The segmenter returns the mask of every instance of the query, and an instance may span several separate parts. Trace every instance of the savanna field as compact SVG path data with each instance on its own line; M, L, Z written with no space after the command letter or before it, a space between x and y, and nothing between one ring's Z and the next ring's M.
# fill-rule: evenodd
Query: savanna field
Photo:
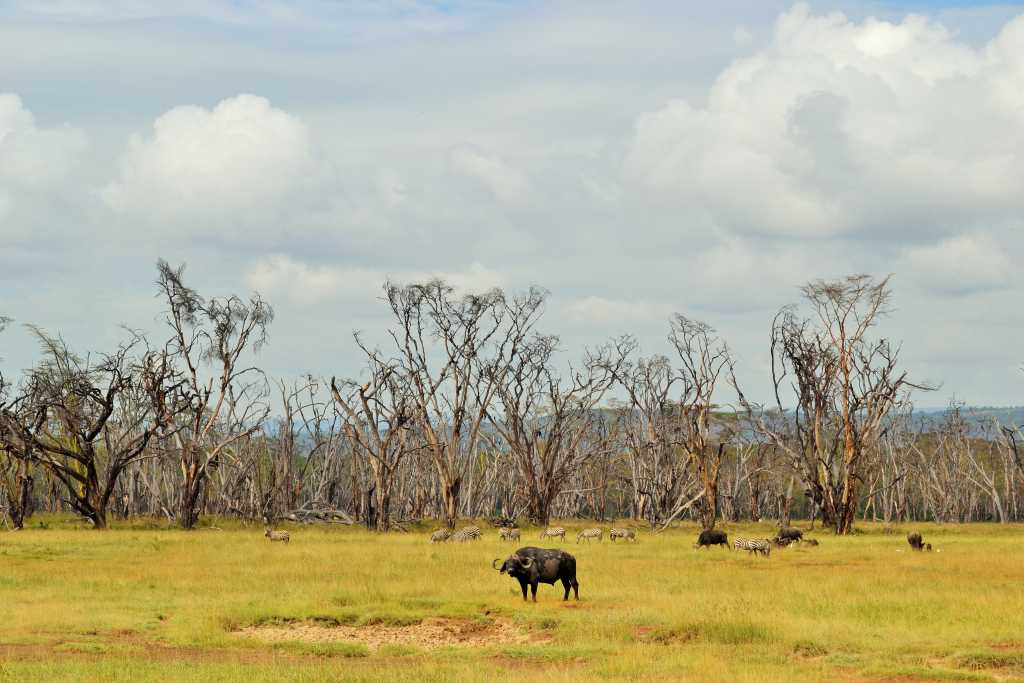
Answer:
M517 582L491 569L491 562L514 549L488 528L480 542L430 545L426 529L383 536L347 527L294 526L290 545L268 542L261 528L218 523L221 528L187 532L136 523L100 533L54 517L30 529L0 534L0 680L236 681L409 680L480 681L539 675L546 681L596 679L727 681L1024 680L1024 529L1018 526L972 525L954 526L916 525L937 552L913 554L905 542L906 525L893 535L872 524L846 539L813 532L821 547L773 549L770 560L720 548L693 550L696 527L686 525L655 536L641 529L638 543L608 542L576 545L574 524L564 546L577 557L581 601L561 602L561 586L540 585L537 605L522 603ZM730 535L770 536L775 528L765 525L725 525ZM537 534L524 530L524 546Z

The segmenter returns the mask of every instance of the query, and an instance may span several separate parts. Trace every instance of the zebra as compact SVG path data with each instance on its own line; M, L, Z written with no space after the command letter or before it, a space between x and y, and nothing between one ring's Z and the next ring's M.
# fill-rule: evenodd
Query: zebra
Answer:
M450 529L446 528L442 528L433 532L430 537L430 542L434 543L447 542L451 537L452 533Z
M517 528L501 528L499 531L499 536L500 540L509 541L520 541L520 530Z
M771 542L766 539L758 539L736 538L733 544L737 550L746 550L750 553L759 553L766 558L770 556L771 548Z
M271 542L278 541L284 542L286 544L290 542L290 535L288 531L276 531L266 528L265 535Z
M452 535L451 539L460 542L475 540L479 540L481 536L481 531L479 527L474 525L465 527Z
M577 543L579 543L581 539L586 539L588 542L592 539L596 538L599 542L602 540L603 530L600 528L588 528L580 531L577 536Z
M613 543L618 538L635 542L636 540L636 534L634 530L625 528L611 528L609 534L609 538Z
M540 541L549 538L559 537L564 543L566 530L562 527L549 527L541 532L540 537Z

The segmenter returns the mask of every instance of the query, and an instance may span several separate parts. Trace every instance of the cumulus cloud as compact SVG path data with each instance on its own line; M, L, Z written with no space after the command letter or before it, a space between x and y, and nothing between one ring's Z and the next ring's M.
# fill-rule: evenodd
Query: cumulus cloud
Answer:
M16 185L25 189L38 189L65 178L86 144L84 133L69 126L42 129L37 126L32 112L25 107L17 95L0 93L0 186Z
M955 230L966 220L1001 220L1024 209L1024 196L1015 180L1024 174L1024 123L1018 114L1024 99L1024 16L1014 20L988 45L977 49L961 44L949 30L926 18L912 15L897 23L870 19L857 23L839 13L815 15L802 3L778 18L771 43L752 57L737 60L718 77L703 107L679 100L639 117L625 161L625 179L639 189L670 202L701 207L731 231L772 235L821 236L877 232L899 223L899 237L913 240L915 233Z
M106 186L101 195L112 210L135 217L147 217L188 234L218 230L236 235L243 230L270 225L280 217L315 172L310 131L300 119L272 105L267 99L251 95L241 95L223 100L212 109L195 106L177 106L156 119L150 136L133 135L121 160L119 178Z
M46 223L44 215L49 216L49 209L56 205L64 205L67 193L66 185L76 168L87 145L86 136L81 131L67 125L49 128L38 126L34 116L17 95L0 93L0 229L0 245L4 239L23 238L33 232L31 227Z

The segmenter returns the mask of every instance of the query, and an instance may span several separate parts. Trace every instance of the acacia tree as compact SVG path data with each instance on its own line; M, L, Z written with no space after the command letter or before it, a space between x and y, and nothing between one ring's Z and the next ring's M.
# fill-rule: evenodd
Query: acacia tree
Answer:
M728 346L709 325L677 314L672 324L669 340L676 350L680 361L681 395L678 402L681 419L681 442L691 474L699 482L701 495L696 501L701 522L706 529L714 528L718 515L718 493L720 470L724 451L729 435L725 433L725 425L720 423L718 433L712 438L712 412L714 408L713 397L724 372L735 386L734 363Z
M504 294L498 288L479 294L456 295L452 287L436 279L425 283L401 286L391 283L385 283L385 294L397 325L389 331L396 347L398 364L411 387L418 425L436 472L443 507L442 514L449 527L453 526L459 514L464 477L480 442L482 424L493 392L493 384L479 381L477 370L480 362L502 331L506 310ZM543 296L538 289L536 295L543 301Z
M31 514L31 492L34 481L32 475L32 452L30 443L16 439L5 440L0 432L0 493L7 502L2 511L10 520L15 529L23 529L25 518ZM0 371L0 415L4 409L11 407L8 401L9 385ZM5 316L0 316L0 332L4 331L12 320ZM0 430L4 429L1 419L0 421Z
M382 531L389 530L392 491L404 458L409 449L411 427L415 424L416 408L410 385L397 362L382 358L377 351L368 349L355 334L356 343L367 357L369 379L363 383L347 379L340 383L332 376L331 391L336 405L342 416L344 432L352 445L353 455L367 463L372 472L376 506L368 506L367 525Z
M786 414L782 397L788 384L797 403L790 419L781 421L781 428L760 420L761 429L784 451L806 486L806 494L820 507L824 523L840 534L851 532L859 502L860 487L868 476L867 468L878 459L868 458L870 449L876 448L891 410L907 398L911 388L928 388L910 383L905 372L898 371L899 348L885 339L871 341L866 335L885 312L890 298L889 277L876 281L867 275L854 275L838 281L815 281L801 288L814 313L813 319L800 319L793 307L785 307L774 319L772 334L772 367L778 413Z
M130 354L140 340L121 345L113 354L100 356L96 363L89 357L84 359L71 352L62 340L32 327L43 348L45 358L28 372L21 396L0 413L0 439L8 451L31 457L63 486L67 503L100 530L107 528L107 509L121 473L129 466L140 459L153 436L164 428L173 415L155 410L147 388L165 384L168 379L167 367L145 361L133 361Z
M662 355L654 355L623 364L615 375L617 383L626 393L628 400L620 414L623 427L623 437L632 490L634 516L647 518L653 528L670 516L679 498L692 490L685 463L676 455L681 441L679 411L675 401L674 389L683 380L668 358Z
M210 469L216 467L230 445L257 432L270 409L263 400L266 384L261 370L243 363L245 353L258 351L266 342L268 327L273 319L273 308L255 293L247 302L236 296L206 299L183 283L184 265L174 269L164 260L157 262L159 292L166 304L165 321L172 334L164 352L180 370L182 379L173 392L164 397L164 407L179 404L186 407L176 425L174 437L181 472L178 522L183 528L192 529L198 521L201 499ZM225 419L231 407L238 407L234 421Z
M519 474L521 487L528 501L528 516L535 524L546 525L551 517L552 507L567 481L591 458L607 455L607 444L586 442L596 434L597 405L614 382L615 373L624 363L629 349L621 344L611 344L587 355L580 369L570 368L565 382L554 368L554 357L559 339L553 336L535 335L516 344L507 355L501 354L487 366L486 375L495 393L497 406L488 415L496 435L488 435L498 449L497 435L508 450Z

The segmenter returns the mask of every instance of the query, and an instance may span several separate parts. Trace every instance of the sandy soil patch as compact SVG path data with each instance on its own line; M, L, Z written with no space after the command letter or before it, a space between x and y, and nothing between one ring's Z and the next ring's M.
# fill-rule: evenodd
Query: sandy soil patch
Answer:
M365 645L371 649L377 649L386 645L407 645L428 649L452 646L475 647L493 645L525 644L549 641L547 636L526 631L506 620L487 622L454 619L432 618L417 624L401 626L374 625L364 626L326 625L306 621L280 625L257 625L238 630L235 634L270 643L294 641L325 643L339 642Z

